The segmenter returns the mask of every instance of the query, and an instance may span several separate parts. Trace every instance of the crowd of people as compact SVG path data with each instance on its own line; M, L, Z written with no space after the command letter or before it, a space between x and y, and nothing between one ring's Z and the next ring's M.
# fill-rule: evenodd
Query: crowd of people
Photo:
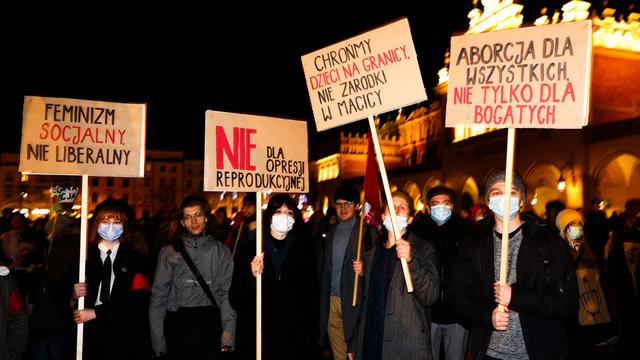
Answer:
M484 205L473 205L446 186L435 186L426 193L424 211L416 212L413 199L400 190L392 193L394 215L384 203L379 224L364 222L357 186L345 183L333 195L333 211L305 222L295 200L287 194L272 195L263 214L262 253L257 254L256 194L247 194L236 217L228 220L226 209L213 210L202 196L187 196L172 213L138 221L132 208L121 200L107 199L95 208L89 223L85 281L79 282L80 223L70 212L74 199L67 197L57 203L51 218L28 222L22 214L6 211L0 221L0 360L75 358L77 324L84 324L82 350L85 359L254 359L256 355L256 289L261 279L261 351L263 359L547 359L628 358L637 353L634 342L640 338L640 301L637 259L640 248L640 200L629 200L623 212L609 218L599 209L566 209L560 201L548 202L545 220L539 218L526 208L526 188L515 172L510 193L505 188L505 171L493 174L485 184ZM508 229L508 249L502 250L503 226ZM501 280L502 253L508 255ZM504 211L505 201L509 201L509 214Z

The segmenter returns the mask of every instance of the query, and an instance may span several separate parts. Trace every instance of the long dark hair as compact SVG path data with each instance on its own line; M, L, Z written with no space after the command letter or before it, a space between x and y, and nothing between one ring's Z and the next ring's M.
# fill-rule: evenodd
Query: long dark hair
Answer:
M101 240L97 232L100 224L105 218L113 217L119 220L123 226L123 233L119 239L120 243L129 243L131 236L131 232L129 224L129 219L127 215L126 204L121 200L110 198L106 199L95 207L89 234L89 244L97 245Z
M293 226L292 231L299 232L304 225L304 221L301 212L298 208L296 203L292 197L288 195L284 194L278 194L271 197L268 203L263 222L265 231L268 234L270 230L271 221L272 217L278 209L284 205L293 212L295 222ZM257 211L261 211L258 208Z

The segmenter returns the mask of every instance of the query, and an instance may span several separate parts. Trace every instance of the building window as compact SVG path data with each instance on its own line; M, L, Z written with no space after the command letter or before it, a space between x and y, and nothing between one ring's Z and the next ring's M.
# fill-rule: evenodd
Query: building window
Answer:
M122 197L122 200L127 203L128 203L129 198L129 194L128 193L124 193Z
M109 187L113 187L114 183L114 179L112 178L108 178L107 181L107 186Z
M124 188L128 188L130 183L130 179L126 178L123 178L122 181L122 185Z
M96 193L92 193L91 200L91 201L95 203L96 202L98 201L98 194Z
M177 169L177 166L173 165L172 167L171 165L171 173L176 173Z
M145 177L144 180L144 186L151 186L151 178L147 177Z
M164 165L161 165L160 168L160 170L158 170L162 173L164 173L166 169Z
M187 179L186 184L187 189L191 189L192 187L192 179Z
M192 171L191 167L188 167L186 171L187 175L192 175Z
M171 178L170 181L170 186L176 186L176 178Z
M93 177L95 178L92 178L92 186L98 186L99 184L99 180L101 180L97 177Z

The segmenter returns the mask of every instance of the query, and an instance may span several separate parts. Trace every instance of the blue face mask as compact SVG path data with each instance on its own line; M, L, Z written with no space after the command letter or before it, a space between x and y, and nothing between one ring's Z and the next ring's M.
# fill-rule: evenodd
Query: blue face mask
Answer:
M504 219L504 195L498 195L490 197L489 202L489 207L491 211L493 211L500 220ZM509 218L511 219L515 217L519 210L519 204L520 200L519 197L515 197L511 196L510 199L510 211Z
M441 204L430 207L430 215L432 219L436 224L441 225L448 221L452 214L451 206Z
M123 232L123 224L104 224L99 224L98 233L100 237L106 241L111 242L115 241L115 240L119 239Z

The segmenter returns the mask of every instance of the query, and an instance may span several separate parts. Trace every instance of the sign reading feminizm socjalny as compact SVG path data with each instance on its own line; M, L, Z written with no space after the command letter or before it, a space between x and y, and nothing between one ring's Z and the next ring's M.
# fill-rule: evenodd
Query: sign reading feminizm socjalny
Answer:
M303 56L302 62L317 129L321 131L366 118L371 115L382 113L427 99L412 38L408 20L404 18L395 22Z
M294 193L308 192L309 185L308 168L307 122L260 116L212 111L207 111L205 117L204 191L244 191L253 192L271 190L275 192Z
M580 128L588 123L591 69L592 65L592 21L574 22L452 37L451 44L450 72L446 113L446 126L451 127L460 124L504 128Z
M144 177L146 105L45 97L25 96L24 103L21 147L19 171L24 173L78 175L125 177Z

